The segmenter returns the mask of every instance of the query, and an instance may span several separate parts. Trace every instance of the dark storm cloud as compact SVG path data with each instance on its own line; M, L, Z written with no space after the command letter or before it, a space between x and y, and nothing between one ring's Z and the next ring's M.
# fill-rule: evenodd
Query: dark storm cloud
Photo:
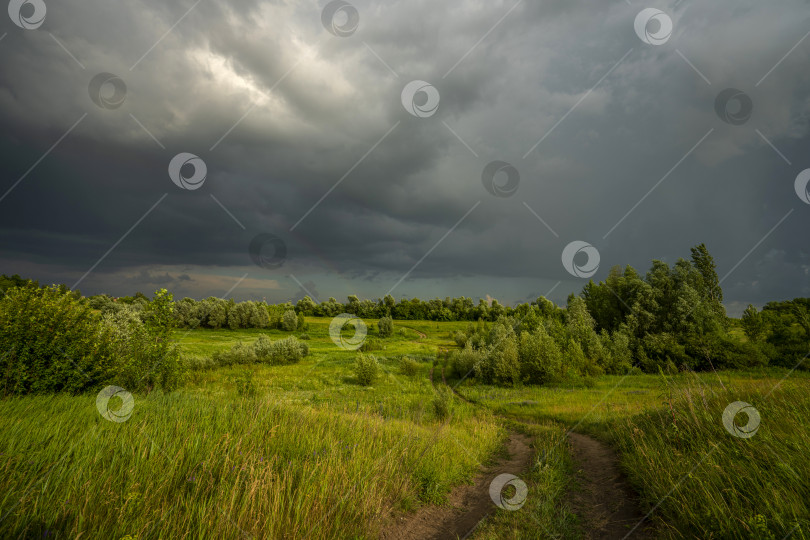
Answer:
M305 295L290 273L320 296L383 295L416 265L394 294L493 296L509 301L545 294L558 281L553 298L560 301L583 284L564 270L559 256L570 241L583 239L600 249L600 280L613 264L631 264L643 272L654 257L672 263L693 245L705 241L716 258L730 308L808 293L808 248L801 235L810 223L810 209L794 195L792 181L805 167L810 113L810 38L800 43L810 18L804 1L768 6L756 2L650 3L672 16L674 32L660 47L641 42L632 25L641 5L577 2L356 2L361 26L350 38L333 37L320 25L321 4L286 2L205 2L113 5L99 1L48 5L47 21L38 30L20 30L6 18L0 27L0 116L3 120L1 197L79 118L83 119L0 203L0 240L5 272L18 272L49 281L76 282L157 202L161 201L80 284L83 291L123 294L164 285L191 295L223 294L246 272L252 273L233 296L264 297L265 292L286 299ZM183 191L170 183L168 161L182 151L204 159L209 173L201 190ZM278 235L288 246L287 262L274 272L252 266L246 247L262 231ZM419 119L404 110L399 93L412 80L428 81L442 98L436 115ZM116 74L127 84L126 100L119 109L100 109L88 96L88 82L100 71ZM513 197L495 198L482 186L481 171L493 160L507 161L520 172L520 185ZM729 86L746 92L754 105L750 121L737 126L724 123L715 112L715 96ZM468 212L448 237L443 236Z

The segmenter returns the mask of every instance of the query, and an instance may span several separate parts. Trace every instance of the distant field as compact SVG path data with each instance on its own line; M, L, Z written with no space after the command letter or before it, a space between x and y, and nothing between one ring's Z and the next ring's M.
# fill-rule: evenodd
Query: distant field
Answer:
M477 539L558 537L580 539L583 529L563 500L573 473L564 432L572 427L602 439L620 451L623 466L662 535L674 538L770 538L778 530L805 539L809 534L810 378L807 373L776 370L693 374L606 376L574 386L502 388L464 380L457 389L474 403L452 398L449 419L444 421L434 405L437 393L429 378L437 348L455 347L451 335L468 324L396 320L394 336L381 340L377 351L383 374L370 386L358 385L352 368L356 352L338 349L328 336L329 319L308 318L307 336L311 354L298 364L282 366L253 365L193 371L180 391L136 396L132 418L122 423L107 422L96 411L95 396L37 396L0 400L0 537L7 538L259 538L375 538L394 513L410 511L423 504L442 504L452 487L469 481L482 464L498 454L509 429L518 429L535 436L536 465L524 476L529 488L527 503L520 511L497 510L472 536ZM207 356L242 342L251 343L262 333L275 340L291 334L275 330L181 330L174 333L183 354ZM751 439L732 438L722 427L722 410L735 399L753 403L763 416L760 431ZM415 375L402 374L402 355L418 360ZM257 389L254 398L239 393L246 379ZM376 338L375 321L368 321L369 338ZM440 385L441 363L434 372Z
M210 354L217 350L224 350L241 341L246 342L254 340L262 333L276 339L292 334L299 336L304 333L308 334L311 338L308 343L314 352L353 359L355 352L338 349L329 337L329 328L330 318L306 317L310 329L303 332L285 332L274 329L249 329L231 330L227 329L175 330L175 336L184 352L192 354ZM466 328L469 322L394 321L394 336L385 339L385 348L374 352L381 355L417 354L435 355L437 347L456 347L451 335L456 331ZM368 336L376 337L376 320L367 319L363 321L368 327ZM418 331L427 335L426 339L421 339Z

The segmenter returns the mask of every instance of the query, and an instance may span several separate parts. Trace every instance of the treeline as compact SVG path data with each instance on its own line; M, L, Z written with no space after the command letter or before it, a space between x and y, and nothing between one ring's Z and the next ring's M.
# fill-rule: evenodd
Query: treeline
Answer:
M810 343L810 298L798 298L791 301L775 302L768 302L759 313L753 305L749 305L743 314L741 322L745 333L749 340L754 343L770 358L779 360L780 365L791 367L808 358Z
M620 374L636 369L648 372L752 367L770 365L807 368L810 362L802 363L810 351L810 298L768 303L760 312L750 304L739 321L728 318L722 303L723 295L712 257L703 243L691 249L691 260L680 259L672 266L656 259L644 277L630 266L612 268L604 282L589 282L579 295L570 295L564 309L544 298L514 307L468 298L395 300L390 294L379 300L361 300L352 294L344 304L333 298L317 304L308 295L295 304L225 300L212 297L201 300L186 298L176 301L163 289L152 300L141 293L121 298L99 295L86 298L64 286L43 287L17 276L0 276L0 346L7 352L0 358L1 394L45 390L80 390L92 381L104 380L112 372L124 373L134 386L173 386L178 376L178 354L168 343L171 328L276 328L290 332L307 330L306 316L333 317L346 312L367 319L378 319L380 338L392 332L391 320L471 321L466 331L453 336L461 349L447 356L455 375L499 384L534 383L601 374ZM81 378L74 369L68 380L57 374L70 372L64 358L87 367L94 375ZM35 375L30 366L47 370ZM374 350L371 339L364 350Z
M276 328L284 330L303 330L305 325L304 316L333 317L343 313L349 313L365 319L379 319L388 317L398 320L471 321L483 320L493 322L503 316L513 314L514 309L500 304L497 300L492 300L490 304L482 298L476 306L471 298L450 298L425 301L417 299L403 299L398 302L390 295L378 300L361 300L352 294L344 304L332 298L323 303L315 303L308 295L296 303L271 304L257 301L247 301L239 302L213 297L198 300L187 298L177 301L173 313L176 327L193 329L200 328L229 328L234 330L242 328ZM140 292L132 296L115 298L107 295L89 296L89 305L103 313L114 312L127 306L139 311L149 304L149 299ZM296 327L290 327L289 312L300 320ZM285 313L288 320L285 324Z
M734 368L774 365L794 368L810 353L810 299L798 299L788 302L770 303L760 312L750 305L742 319L743 332L736 332L722 305L722 293L712 257L703 244L692 248L692 260L679 259L672 267L661 261L653 261L651 268L643 278L630 266L613 268L605 281L587 284L579 296L570 296L565 310L545 300L519 306L492 324L481 321L454 336L461 349L450 354L449 361L457 377L476 377L486 382L499 384L534 383L602 374L622 374L633 368L648 372Z
M218 329L225 328L236 330L242 328L275 328L287 331L305 330L307 326L303 312L296 313L294 306L290 303L274 305L263 302L248 301L238 302L212 297L198 301L187 297L174 303L172 314L174 327L191 329L202 328ZM149 304L149 299L140 293L132 297L113 298L106 295L99 295L88 298L89 305L103 314L116 312L125 309L139 312Z

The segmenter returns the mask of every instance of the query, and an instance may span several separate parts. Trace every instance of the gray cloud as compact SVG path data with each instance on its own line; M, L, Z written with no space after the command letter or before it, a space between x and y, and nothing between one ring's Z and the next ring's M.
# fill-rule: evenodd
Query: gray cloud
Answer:
M210 2L156 5L92 2L49 5L46 22L37 30L23 30L4 19L0 44L0 109L3 164L0 197L86 112L86 117L0 203L0 251L5 271L73 284L165 193L170 194L81 282L82 291L123 294L164 284L190 295L222 294L245 272L258 281L234 289L234 297L300 298L304 294L289 273L323 296L381 296L421 260L394 294L493 296L508 302L544 294L561 280L552 297L560 301L583 285L564 272L559 255L571 240L587 240L601 251L600 280L613 264L631 264L644 272L653 258L674 262L695 244L706 241L724 277L729 307L808 294L808 247L798 239L810 223L810 209L793 194L792 181L804 167L810 114L810 39L804 40L808 19L806 2L794 0L772 6L750 1L652 3L671 15L675 32L665 45L651 46L638 39L632 25L640 6L561 1L512 3L356 2L361 25L352 37L335 38L320 25L320 5L308 2ZM201 190L181 192L167 177L168 162L178 152L192 152L207 162L208 176ZM438 113L428 118L411 117L400 104L400 90L414 78L430 82L442 95ZM272 272L252 266L246 246L260 232L272 232L285 240L289 256L283 267ZM728 86L746 91L755 105L751 119L742 126L727 125L714 113L714 97ZM493 198L481 184L481 170L492 160L508 161L520 171L521 183L513 198ZM126 102L118 109L102 110L89 99L87 84L101 71L119 75L127 84ZM445 234L480 200L480 204L437 246ZM245 229L218 206L213 194ZM291 231L331 188L335 188Z

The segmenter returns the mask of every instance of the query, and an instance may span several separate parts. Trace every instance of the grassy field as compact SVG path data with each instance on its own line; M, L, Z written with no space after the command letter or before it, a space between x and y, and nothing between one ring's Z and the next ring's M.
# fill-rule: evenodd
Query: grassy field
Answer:
M619 452L623 470L642 499L643 512L653 511L650 518L663 538L810 538L810 466L805 458L810 452L810 378L806 372L792 372L782 369L660 376L642 375L600 377L593 386L532 387L508 389L462 382L461 393L497 413L519 420L543 423L551 440L567 429L588 433L611 444ZM733 437L723 426L723 410L734 401L750 402L760 414L761 425L752 438ZM509 537L533 537L528 522L509 515L495 516L495 531L522 531ZM553 451L544 453L552 463L563 459ZM530 477L536 489L546 480ZM746 424L744 413L735 423Z
M433 405L438 395L429 378L437 348L454 347L451 335L467 323L395 322L394 336L379 340L380 377L370 386L358 385L351 366L357 353L338 348L328 336L328 319L311 318L306 332L311 354L298 364L283 366L251 365L192 372L179 391L136 396L131 418L121 423L106 421L96 409L96 395L38 396L0 400L0 538L375 538L393 513L410 511L422 504L443 504L451 487L469 481L482 464L497 455L510 428L535 436L536 461L524 478L530 489L526 505L518 511L497 510L476 532L474 538L579 538L582 525L564 502L572 468L564 432L572 427L608 442L620 452L623 466L662 537L680 538L807 538L810 534L810 468L805 457L810 453L810 402L807 373L778 370L693 375L605 377L577 386L502 388L464 381L458 389L471 403L453 397L448 418ZM194 330L174 333L185 355L207 356L241 342L252 343L261 332L276 340L290 334L279 331ZM735 438L723 428L722 411L737 399L755 405L763 420L754 438ZM402 373L402 356L417 360L416 374ZM372 321L367 321L370 338L377 338Z

